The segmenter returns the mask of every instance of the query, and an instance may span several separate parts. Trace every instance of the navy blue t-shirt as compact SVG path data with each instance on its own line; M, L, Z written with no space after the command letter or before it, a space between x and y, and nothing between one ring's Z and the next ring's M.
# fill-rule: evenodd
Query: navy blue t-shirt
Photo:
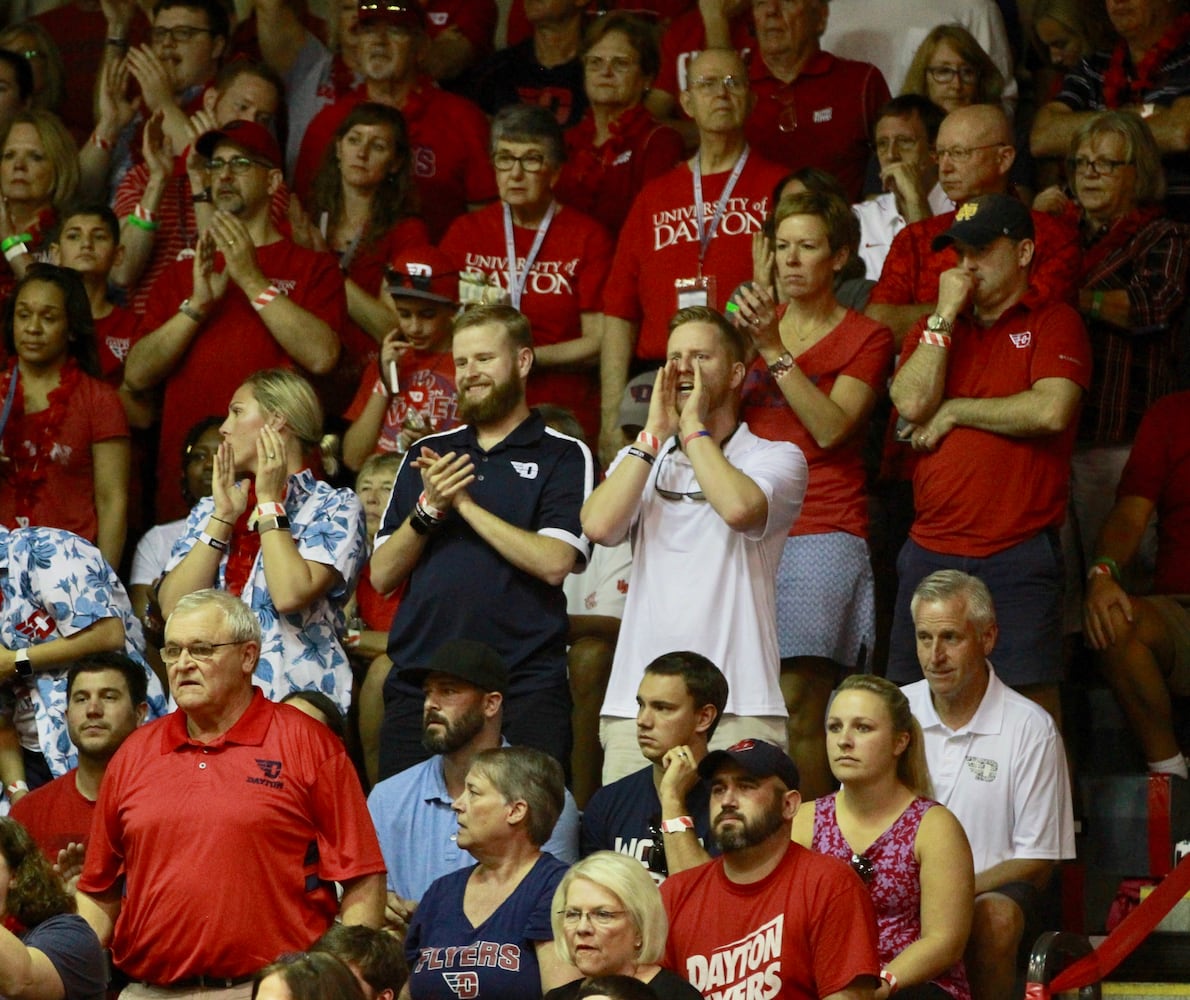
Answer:
M518 1000L543 994L535 943L553 940L550 913L553 894L569 866L544 852L511 895L478 928L471 925L463 910L465 888L475 865L449 874L433 882L417 907L406 937L405 950L410 970L409 988L414 1000L457 1000L461 997L488 1000Z
M610 850L636 857L651 872L658 883L664 880L664 873L649 864L653 838L650 829L660 823L661 806L653 781L653 767L651 765L599 789L592 797L582 815L579 856L584 857L598 850ZM709 791L706 784L700 781L687 796L687 810L694 821L696 835L712 857L719 853L710 836Z
M102 947L95 933L83 918L74 914L61 914L47 919L24 934L21 940L26 946L43 952L59 975L65 991L65 1000L103 1000L106 988L106 969Z
M511 693L518 694L565 684L568 620L563 590L515 567L452 510L445 525L432 535L410 576L408 590L395 615L387 650L395 666L389 685L403 668L423 666L443 642L454 637L482 641L497 651L509 668ZM592 488L594 467L589 450L579 441L549 429L535 411L490 452L481 448L471 425L422 439L409 455L426 445L440 455L469 453L475 463L476 479L466 490L478 505L511 525L567 542L577 549L580 569L588 550L579 519L582 505ZM407 458L400 469L379 536L393 534L409 515L423 489L420 472ZM420 690L404 684L405 693L421 698Z

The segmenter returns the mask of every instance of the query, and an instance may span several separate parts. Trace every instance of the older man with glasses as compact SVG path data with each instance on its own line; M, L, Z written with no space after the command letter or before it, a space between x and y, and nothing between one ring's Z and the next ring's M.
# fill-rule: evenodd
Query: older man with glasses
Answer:
M307 949L334 921L380 927L384 904L384 865L356 773L342 745L326 727L293 708L269 702L251 683L260 648L260 624L245 604L225 592L204 589L182 598L167 622L163 654L177 711L131 735L105 773L78 893L79 910L111 952L115 968L128 982L124 997L202 997L244 1000L251 995L253 975L282 952Z
M183 437L199 419L225 411L235 389L252 373L270 367L292 367L319 376L332 371L340 353L339 331L346 321L346 297L342 275L333 256L297 246L278 231L270 214L271 199L281 182L281 151L272 133L256 122L239 120L199 137L194 148L206 161L209 188L195 198L215 209L200 238L193 258L174 262L155 282L144 316L145 335L129 352L125 373L128 385L139 392L164 384L158 474L157 516L162 519L185 515L176 486Z
M664 653L687 648L719 666L731 689L715 740L724 746L746 734L760 734L783 746L787 743L785 702L779 684L780 667L775 610L776 570L784 542L801 506L807 481L806 460L797 445L758 439L737 416L745 370L745 339L722 315L703 305L679 310L671 320L666 365L658 371L645 427L633 444L619 453L606 478L582 508L582 526L588 539L611 546L630 536L633 550L633 575L601 716L605 784L639 769L637 693L647 665Z

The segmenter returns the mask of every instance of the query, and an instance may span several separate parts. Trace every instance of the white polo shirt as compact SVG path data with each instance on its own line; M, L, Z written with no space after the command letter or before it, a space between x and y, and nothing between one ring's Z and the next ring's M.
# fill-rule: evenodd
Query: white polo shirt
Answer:
M952 731L941 722L934 707L926 679L902 688L924 733L924 748L936 800L951 810L963 826L972 847L976 874L1009 859L1062 860L1076 856L1070 784L1063 742L1049 713L1002 683L989 664L989 686L975 714L965 727Z
M859 254L866 267L865 277L878 282L894 237L908 224L900 213L893 193L886 192L851 206L859 222L861 231ZM955 210L955 205L948 197L937 182L926 197L932 215L938 215Z

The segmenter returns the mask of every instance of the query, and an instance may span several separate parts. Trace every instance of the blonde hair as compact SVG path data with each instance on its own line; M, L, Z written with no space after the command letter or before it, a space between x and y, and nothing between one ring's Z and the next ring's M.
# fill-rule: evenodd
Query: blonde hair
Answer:
M319 446L322 436L323 412L313 388L306 379L289 370L273 368L259 371L248 377L242 384L251 388L256 401L264 411L284 417L287 428L308 448Z
M928 98L927 70L938 46L943 42L948 43L964 61L976 69L978 76L971 104L996 103L1000 101L1004 85L1004 78L1002 73L979 43L967 29L957 24L941 24L932 29L919 46L907 72L900 94L917 94Z
M897 759L897 779L919 797L933 798L933 790L924 753L923 736L920 724L913 715L907 698L898 686L879 676L867 674L854 674L844 679L837 688L835 696L844 691L855 690L871 693L880 699L886 706L893 729L898 733L907 733L909 737L906 747Z
M6 147L13 127L20 124L30 125L36 130L45 154L54 167L54 177L49 196L55 211L61 212L74 196L80 181L77 148L71 135L55 113L41 108L33 108L17 112L0 138L0 153Z

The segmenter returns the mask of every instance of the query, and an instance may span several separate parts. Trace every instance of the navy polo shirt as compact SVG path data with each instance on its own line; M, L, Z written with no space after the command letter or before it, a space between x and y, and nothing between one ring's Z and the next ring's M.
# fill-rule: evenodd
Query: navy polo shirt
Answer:
M413 572L389 634L388 653L397 669L422 666L442 643L453 638L477 639L496 649L510 669L512 694L565 684L568 621L563 590L515 567L476 533L455 511L450 511L446 524L431 536ZM577 440L549 429L536 411L490 451L483 451L470 424L419 441L439 454L468 452L474 462L476 478L467 491L482 508L516 527L565 541L575 547L584 563L589 549L580 526L580 510L593 485L593 462L588 448ZM423 489L421 475L407 457L400 470L378 536L381 541L396 531L412 511Z

